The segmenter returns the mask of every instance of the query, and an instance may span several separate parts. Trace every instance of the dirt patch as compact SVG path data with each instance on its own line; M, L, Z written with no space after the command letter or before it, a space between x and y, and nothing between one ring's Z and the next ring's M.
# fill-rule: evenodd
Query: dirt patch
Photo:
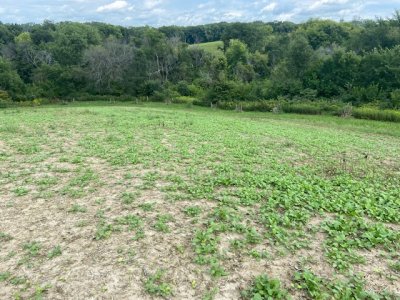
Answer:
M393 271L389 266L390 261L388 258L388 253L382 250L376 249L369 251L360 251L357 253L365 259L365 263L354 266L354 271L362 274L364 279L366 283L367 290L372 291L389 291L393 293L400 294L400 276Z

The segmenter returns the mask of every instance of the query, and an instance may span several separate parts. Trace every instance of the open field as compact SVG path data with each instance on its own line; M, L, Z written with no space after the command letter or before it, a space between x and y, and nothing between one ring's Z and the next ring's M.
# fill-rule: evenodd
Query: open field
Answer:
M238 113L172 105L119 105L82 104L75 105L0 110L0 299L151 299L159 297L170 299L264 299L269 295L274 299L397 299L400 293L400 124L337 118L324 116L277 115L269 113Z
M224 56L224 53L222 49L223 49L224 45L222 41L214 41L216 42L211 42L195 44L188 46L191 47L196 47L204 50L205 51L210 53L217 57L221 57Z

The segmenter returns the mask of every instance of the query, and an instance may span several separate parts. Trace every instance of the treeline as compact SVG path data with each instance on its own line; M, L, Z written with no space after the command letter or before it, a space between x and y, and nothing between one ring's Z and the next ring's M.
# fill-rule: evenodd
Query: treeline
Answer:
M278 99L294 102L299 101L338 101L355 105L373 104L385 108L400 109L400 12L396 12L392 18L346 22L338 22L327 20L310 20L301 24L286 22L223 23L185 27L170 26L158 28L144 27L128 28L100 23L78 23L70 22L54 23L47 21L42 24L0 24L0 101L31 101L38 98L57 99L94 99L98 96L108 95L121 98L141 98L162 101L189 101L196 99L197 103L207 105L218 102L254 101ZM195 44L222 41L221 49L215 53Z

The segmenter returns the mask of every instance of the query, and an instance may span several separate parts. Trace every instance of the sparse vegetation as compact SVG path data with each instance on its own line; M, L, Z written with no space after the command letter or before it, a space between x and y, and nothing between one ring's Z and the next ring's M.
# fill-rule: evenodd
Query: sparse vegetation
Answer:
M53 259L54 258L62 255L62 250L60 245L55 246L53 249L52 248L49 252L47 256L49 259Z
M7 154L0 157L0 179L2 204L0 223L0 298L59 298L63 289L62 297L74 298L77 292L84 297L125 297L126 293L136 298L153 297L199 299L227 298L260 299L398 299L400 237L399 174L400 124L331 116L248 112L241 113L182 105L112 103L108 104L93 102L0 110L0 118L8 127L0 126L0 149Z
M145 288L148 293L153 295L165 297L171 296L173 292L172 286L166 282L163 281L163 280L165 276L165 272L162 270L158 270L155 274L148 277L145 283Z

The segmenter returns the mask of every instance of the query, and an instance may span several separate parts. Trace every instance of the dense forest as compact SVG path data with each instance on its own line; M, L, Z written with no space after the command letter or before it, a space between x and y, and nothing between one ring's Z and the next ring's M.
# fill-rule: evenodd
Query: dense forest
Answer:
M31 101L35 99L92 99L106 95L115 97L159 100L192 98L201 104L229 101L253 101L277 99L285 99L289 101L338 101L355 105L374 104L384 108L400 108L400 11L388 19L362 20L347 22L313 19L301 24L286 22L221 23L186 27L171 26L158 28L144 27L134 27L128 28L101 23L45 22L41 24L0 24L0 98L4 101ZM207 51L201 44L222 40L219 52Z

